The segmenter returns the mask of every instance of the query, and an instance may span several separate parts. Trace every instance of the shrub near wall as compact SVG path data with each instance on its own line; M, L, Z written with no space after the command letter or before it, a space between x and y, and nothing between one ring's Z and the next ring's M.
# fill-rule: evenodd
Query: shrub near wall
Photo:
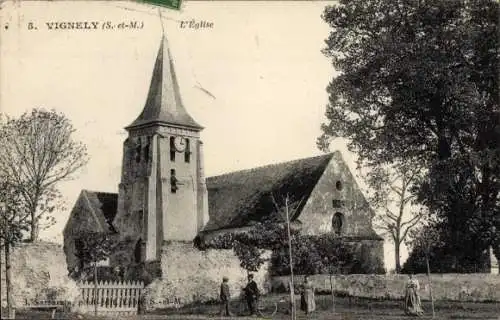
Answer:
M385 270L383 266L383 262L380 258L383 251L383 241L337 238L327 234L320 236L303 236L292 243L293 247L292 249L294 266L294 273L301 274L325 274L331 272L330 269L335 269L334 273L343 274L386 274ZM274 276L286 276L290 274L288 247L273 250L270 273Z
M369 238L341 237L332 234L310 235L301 234L299 229L293 229L291 244L295 273L314 274L330 273L332 268L343 274L350 273L385 273L383 266L383 240L378 238ZM260 264L259 258L262 250L267 250L272 252L270 273L275 276L288 276L290 272L289 260L290 262L288 237L286 224L268 221L270 223L257 223L244 231L221 233L215 236L199 239L195 242L200 250L213 249L233 249L245 268L249 270L256 270L255 266Z
M491 274L433 274L431 277L432 291L434 299L439 300L473 301L477 302L500 301L500 276ZM335 282L334 291L340 294L348 294L358 297L377 299L403 299L405 284L408 279L407 275L370 275L353 274L349 275L339 275L335 276ZM314 275L309 277L318 292L330 293L330 275ZM274 277L270 280L273 292L287 291L289 278L287 277ZM421 287L420 294L422 300L429 300L429 284L426 275L419 274L414 276L419 282ZM296 276L296 283L301 283L303 280L303 276Z

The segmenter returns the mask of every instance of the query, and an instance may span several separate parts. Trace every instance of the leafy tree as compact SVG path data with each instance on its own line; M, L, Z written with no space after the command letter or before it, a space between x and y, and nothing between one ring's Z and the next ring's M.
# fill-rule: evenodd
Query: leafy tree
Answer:
M421 222L423 215L421 210L412 205L415 201L416 196L412 188L422 175L422 169L418 166L399 163L388 166L376 166L369 168L365 180L372 191L368 193L368 197L372 206L380 212L376 217L375 224L391 240L394 245L395 253L395 265L397 274L401 271L400 254L401 246L407 238L410 231Z
M60 208L62 204L60 194L56 186L61 181L72 178L75 172L86 164L88 160L85 146L72 138L75 130L69 120L62 114L52 111L47 111L40 109L34 109L29 113L25 113L17 119L7 119L0 124L0 173L20 190L30 216L30 235L31 241L37 240L40 227L47 227L55 223L54 218L50 215L56 208Z
M427 264L429 261L429 267L431 272L441 272L443 260L447 258L441 254L445 251L446 243L443 238L443 234L442 229L446 227L442 222L435 219L428 219L417 228L416 228L411 231L411 237L406 242L407 245L411 250L410 256L405 263L402 271L405 273L425 273L427 270Z
M427 206L442 219L441 236L446 245L447 258L442 260L447 262L444 268L451 272L474 272L477 266L482 264L483 252L491 245L497 247L500 243L500 216L499 201L494 202L491 198L494 194L498 199L498 179L490 176L486 181L481 175L480 169L471 166L471 161L467 160L465 156L457 156L440 163L432 169L433 177L424 182L420 191L421 203Z
M452 272L461 273L469 273L482 272L487 265L488 261L487 249L483 250L473 247L473 243L466 242L462 244L463 251L471 254L467 257L463 257L460 264L456 266L455 255L452 250L453 244L449 243L448 230L446 222L435 219L429 219L424 222L423 225L411 231L411 234L407 242L407 246L411 249L409 256L402 268L402 273L426 273L428 268L430 273L448 273Z
M2 179L0 179L0 247L4 250L7 308L8 317L13 319L13 311L11 263L11 249L19 242L23 239L23 235L29 228L29 222L28 224L29 214L25 207L24 202L19 189Z
M449 0L427 1L394 0L340 0L338 5L326 7L322 18L333 28L326 42L325 54L332 59L333 66L340 74L328 85L329 101L326 112L327 122L322 125L323 134L318 140L318 147L326 150L332 138L342 137L347 139L350 150L358 153L361 162L373 165L384 165L398 162L420 164L427 170L418 192L418 201L443 220L443 233L457 264L473 251L464 250L464 245L477 251L500 241L500 122L498 72L498 22L499 2L491 0Z
M97 262L102 261L108 258L110 254L116 245L113 240L113 238L109 234L98 232L84 232L76 239L80 245L78 252L78 257L85 269L92 265L95 266Z

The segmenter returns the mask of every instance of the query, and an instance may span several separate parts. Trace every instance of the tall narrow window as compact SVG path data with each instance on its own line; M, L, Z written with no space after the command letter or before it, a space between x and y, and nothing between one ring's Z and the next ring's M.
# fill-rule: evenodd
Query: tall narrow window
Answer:
M344 221L343 214L339 212L335 213L332 219L332 228L333 232L337 235L340 235L342 231L343 223Z
M138 221L139 230L144 234L144 233L146 229L145 217L144 212L143 210L139 210L137 213Z
M175 194L178 188L178 181L176 177L175 169L171 169L171 192Z
M142 148L141 144L141 140L142 139L138 138L135 152L135 159L138 164L141 160L141 148Z
M147 140L146 145L144 149L144 158L146 162L149 162L150 156L150 139L148 136Z
M78 269L81 270L84 266L84 256L83 258L84 252L84 245L83 241L79 238L78 238L76 239L75 240L75 255L78 259Z
M170 159L171 161L175 161L175 152L176 154L175 144L174 140L175 140L173 136L171 137L170 138Z
M185 140L186 144L185 152L184 157L185 155L185 162L188 163L190 162L191 151L190 150L190 140L186 138Z
M142 239L139 239L136 243L134 251L134 259L136 263L140 263L142 259Z

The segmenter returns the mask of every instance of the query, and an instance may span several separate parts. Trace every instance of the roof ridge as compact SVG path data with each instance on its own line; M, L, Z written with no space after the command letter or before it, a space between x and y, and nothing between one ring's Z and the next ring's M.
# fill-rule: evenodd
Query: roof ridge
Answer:
M263 165L256 167L244 169L228 172L213 176L207 177L207 179L222 177L228 175L233 175L233 174L249 172L263 169L282 165L289 164L297 163L302 161L315 159L325 157L323 158L333 157L333 156L335 152L330 152L325 154L309 157L300 158L292 160L284 161Z
M104 227L99 219L99 218L87 194L88 191L84 190L82 190L82 191L84 198L86 201L91 213L94 217L97 224L100 227L101 231L101 232L105 232L105 231Z
M109 194L114 195L118 195L118 193L116 192L101 191L86 189L82 189L82 192L91 193Z

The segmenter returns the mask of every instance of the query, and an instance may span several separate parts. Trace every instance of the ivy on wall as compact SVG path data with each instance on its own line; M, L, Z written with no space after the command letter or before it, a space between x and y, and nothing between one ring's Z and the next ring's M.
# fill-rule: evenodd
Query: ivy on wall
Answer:
M250 272L256 272L267 259L262 255L266 251L271 251L271 267L270 271L272 275L288 275L290 271L288 241L286 225L282 223L257 223L248 230L223 233L207 241L199 240L194 242L200 250L213 249L232 249L240 261L240 266ZM326 234L317 236L301 235L299 229L291 229L292 255L294 273L301 274L319 274L350 273L351 269L359 264L355 257L355 246L332 234Z

